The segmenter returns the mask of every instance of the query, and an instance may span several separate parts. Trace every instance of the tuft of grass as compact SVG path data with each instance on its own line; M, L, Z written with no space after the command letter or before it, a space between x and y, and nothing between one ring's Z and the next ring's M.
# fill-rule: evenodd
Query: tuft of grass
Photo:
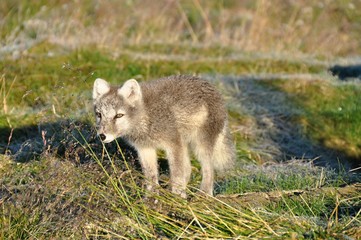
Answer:
M80 215L83 211L79 199L83 199L86 192L81 186L79 180L72 164L62 162L53 158L48 157L39 161L35 161L29 164L17 164L13 162L6 167L0 168L1 178L1 195L2 197L0 227L1 225L0 237L8 239L31 238L37 238L51 236L55 237L60 235L64 237L74 235L74 229L81 221ZM0 162L7 161L2 156Z

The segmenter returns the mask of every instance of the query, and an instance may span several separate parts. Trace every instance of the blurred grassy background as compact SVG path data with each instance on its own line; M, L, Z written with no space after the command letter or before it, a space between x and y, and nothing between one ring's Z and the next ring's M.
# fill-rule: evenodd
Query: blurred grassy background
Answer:
M308 54L325 57L355 55L360 54L360 42L361 14L358 10L361 6L360 1L345 0L301 1L268 1L264 0L250 1L223 0L219 1L184 0L141 1L130 0L122 1L98 1L92 0L78 1L56 0L47 1L3 0L0 6L1 25L1 34L3 42L10 42L15 39L18 32L22 31L31 38L44 38L50 42L59 44L66 47L82 47L86 44L92 44L98 47L108 48L112 51L123 48L128 45L146 45L151 49L151 45L158 43L158 45L170 44L207 47L212 46L226 47L245 51L268 52L275 52L291 54ZM155 47L156 51L163 51L164 47ZM171 49L165 49L167 54L171 53Z

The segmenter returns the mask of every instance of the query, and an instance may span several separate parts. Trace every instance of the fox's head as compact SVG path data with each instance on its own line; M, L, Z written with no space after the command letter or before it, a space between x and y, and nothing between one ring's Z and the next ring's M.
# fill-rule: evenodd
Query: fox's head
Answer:
M103 142L108 143L121 136L127 135L136 126L137 122L135 118L139 116L139 112L142 108L142 94L140 86L136 80L132 79L127 81L120 87L111 86L109 83L102 79L99 78L95 80L93 90L93 98L97 133Z

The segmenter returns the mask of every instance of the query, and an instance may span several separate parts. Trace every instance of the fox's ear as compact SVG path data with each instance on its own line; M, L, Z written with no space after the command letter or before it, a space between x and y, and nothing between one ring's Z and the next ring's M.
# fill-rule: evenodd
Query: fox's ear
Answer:
M104 80L100 78L97 78L94 83L93 92L93 98L94 100L105 94L110 91L110 87L109 83Z
M127 80L122 87L118 89L118 94L122 96L132 105L138 101L142 99L142 95L141 91L140 86L136 80L134 79L129 79L131 80Z

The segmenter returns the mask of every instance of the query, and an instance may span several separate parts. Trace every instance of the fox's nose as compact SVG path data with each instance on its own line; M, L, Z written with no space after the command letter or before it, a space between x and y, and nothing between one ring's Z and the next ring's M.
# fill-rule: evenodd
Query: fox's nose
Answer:
M104 141L106 139L106 135L105 134L101 134L99 135L101 140Z

